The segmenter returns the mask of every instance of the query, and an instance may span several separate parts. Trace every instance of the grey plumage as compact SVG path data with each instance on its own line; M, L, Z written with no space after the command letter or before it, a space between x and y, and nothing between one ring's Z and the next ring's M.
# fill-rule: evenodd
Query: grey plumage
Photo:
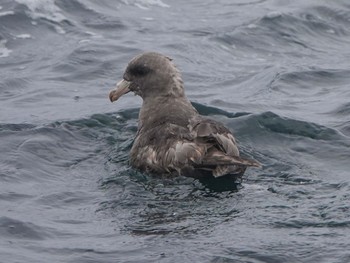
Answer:
M211 176L220 177L228 174L236 176L242 176L247 166L261 166L257 161L241 158L234 136L224 125L216 121L200 116L185 95L180 73L168 57L154 52L148 52L135 57L128 65L122 81L118 83L117 88L110 93L110 100L115 101L124 94L131 91L143 98L143 104L139 116L139 127L130 155L131 165L141 170L153 173L162 174L181 175L197 177Z

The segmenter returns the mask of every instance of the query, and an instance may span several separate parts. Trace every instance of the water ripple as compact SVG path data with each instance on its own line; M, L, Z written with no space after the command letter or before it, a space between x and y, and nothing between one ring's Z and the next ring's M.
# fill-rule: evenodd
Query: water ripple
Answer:
M349 160L350 156L349 81L350 6L346 0L332 1L250 1L86 0L18 0L1 2L0 7L0 92L0 252L2 261L11 262L290 262L349 262ZM172 57L182 72L187 94L201 114L222 122L234 133L243 156L257 158L264 166L260 169L248 169L241 183L234 185L199 181L192 178L160 178L137 171L129 165L128 156L136 132L140 100L128 95L116 104L108 103L108 91L121 76L129 59L145 50L159 51Z

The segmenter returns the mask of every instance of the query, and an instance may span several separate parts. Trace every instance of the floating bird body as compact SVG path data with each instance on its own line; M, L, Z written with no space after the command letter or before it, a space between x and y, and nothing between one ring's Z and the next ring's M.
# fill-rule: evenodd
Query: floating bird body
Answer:
M130 153L130 161L132 166L142 171L158 174L183 175L199 178L208 177L220 177L228 175L241 178L247 166L261 166L257 161L240 158L239 152L235 138L230 131L221 123L201 116L192 105L185 95L181 75L169 57L153 52L148 52L135 57L128 65L121 81L117 84L117 88L111 91L109 96L111 101L115 101L125 94L131 91L143 98L143 103L139 115L139 125L135 140Z

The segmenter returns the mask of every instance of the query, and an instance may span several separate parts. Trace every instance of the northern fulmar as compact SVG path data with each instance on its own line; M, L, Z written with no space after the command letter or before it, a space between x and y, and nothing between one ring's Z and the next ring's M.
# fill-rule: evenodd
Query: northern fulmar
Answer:
M234 178L241 177L248 166L260 167L258 161L241 158L239 152L236 141L230 130L221 123L201 116L193 106L185 95L181 74L169 57L153 52L147 52L137 56L130 61L124 73L123 78L117 85L115 89L110 92L109 97L111 102L118 100L121 96L131 91L143 99L143 104L140 111L138 129L130 154L130 162L132 166L142 171L158 174L182 175L198 178L210 177L214 178L230 176Z

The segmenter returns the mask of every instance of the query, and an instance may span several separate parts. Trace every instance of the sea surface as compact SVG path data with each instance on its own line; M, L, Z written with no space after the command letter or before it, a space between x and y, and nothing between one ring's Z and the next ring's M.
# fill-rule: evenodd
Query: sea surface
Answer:
M0 263L41 262L127 262L298 263L302 262L337 263L350 263L350 1L344 0L128 0L0 0ZM136 131L141 99L129 94L112 104L108 98L109 92L120 79L129 60L143 51L157 51L171 57L182 73L187 95L201 114L222 122L234 132L243 155L254 158L264 165L261 169L248 169L243 180L231 189L217 188L194 179L182 177L170 179L156 177L136 171L128 163L128 156Z

